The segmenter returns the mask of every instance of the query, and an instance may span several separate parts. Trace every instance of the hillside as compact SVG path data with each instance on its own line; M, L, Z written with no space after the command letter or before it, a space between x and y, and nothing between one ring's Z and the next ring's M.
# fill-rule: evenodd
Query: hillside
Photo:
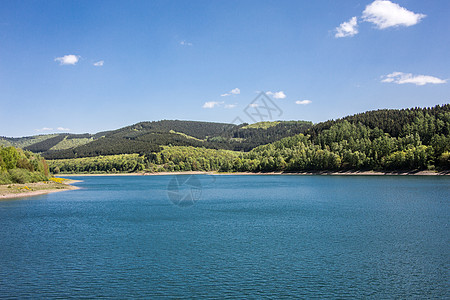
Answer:
M416 108L400 110L377 110L316 124L304 132L280 139L274 142L256 147L248 152L227 151L194 147L192 145L164 146L162 150L142 155L123 155L49 161L50 169L54 171L81 173L79 172L125 172L148 171L152 172L169 171L213 171L236 172L286 172L368 170L389 171L450 170L450 104L428 108ZM255 140L279 126L288 126L290 122L282 122L276 126L256 125L257 128L236 128L221 135L236 139L236 135ZM194 140L202 138L209 140L206 136L197 135Z
M372 111L314 125L306 133L286 138L268 145L258 147L242 157L242 163L238 161L234 166L234 170L271 171L285 171L292 172L308 170L399 170L450 169L450 104L428 108L417 108L398 110L382 110ZM258 162L256 167L250 168L245 165L252 161Z
M305 132L312 124L311 122L299 121L284 121L274 122L273 126L252 127L247 124L238 125L221 123L172 120L163 120L152 122L142 122L115 130L91 134L57 134L18 138L12 138L0 137L0 145L19 147L37 153L48 159L64 159L80 157L92 157L100 155L139 154L147 154L161 151L161 146L184 146L203 147L211 149L222 149L238 151L249 151L255 147L273 142L282 138Z
M47 135L40 135L25 137L16 138L6 137L1 137L0 135L0 146L9 147L7 146L12 146L18 148L24 148L31 145L53 138L59 135L60 134L49 134Z

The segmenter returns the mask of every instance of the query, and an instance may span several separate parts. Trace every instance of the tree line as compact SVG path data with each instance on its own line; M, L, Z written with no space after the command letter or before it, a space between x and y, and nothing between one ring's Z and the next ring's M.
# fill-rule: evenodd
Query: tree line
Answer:
M211 171L234 172L263 172L280 171L289 172L312 171L371 170L387 171L392 170L450 170L450 104L421 109L417 108L405 110L383 110L375 111L317 124L308 129L305 134L301 133L278 140L269 144L259 146L247 152L188 146L164 146L163 150L137 154L130 156L123 155L99 158L50 161L52 171L57 167L62 172L123 172L148 171L152 172L171 171ZM112 160L109 164L103 160Z

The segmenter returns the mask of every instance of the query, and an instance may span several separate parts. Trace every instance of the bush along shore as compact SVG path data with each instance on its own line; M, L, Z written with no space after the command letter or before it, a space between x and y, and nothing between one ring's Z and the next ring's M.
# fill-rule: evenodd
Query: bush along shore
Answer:
M38 154L10 146L8 147L0 147L0 184L8 184L17 183L21 184L45 181L49 179L49 169L46 161Z
M77 188L68 184L74 182L69 180L61 178L50 177L49 169L46 161L40 155L10 146L8 147L0 147L0 199L5 199L32 196Z

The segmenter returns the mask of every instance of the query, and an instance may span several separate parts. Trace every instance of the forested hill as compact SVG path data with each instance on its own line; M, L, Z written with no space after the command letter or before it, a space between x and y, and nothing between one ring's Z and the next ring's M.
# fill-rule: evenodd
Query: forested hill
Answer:
M258 164L257 170L266 171L341 170L397 170L450 169L450 104L428 108L418 108L399 110L384 110L372 111L314 125L306 133L286 138L268 145L257 147L247 155L243 157L242 164L247 160L255 160Z
M341 119L328 121L316 124L306 132L313 137L339 123L346 121L352 124L361 124L371 129L379 129L393 137L401 137L410 134L418 133L421 137L422 141L429 142L433 135L438 134L448 135L450 130L449 128L450 124L448 118L448 114L450 110L450 103L445 105L426 108L416 108L396 110L394 109L385 109L366 112L345 117Z
M292 172L314 170L420 170L427 169L450 170L450 104L428 108L416 108L397 110L383 110L371 111L313 125L309 122L299 121L279 121L237 125L220 123L168 120L153 122L143 122L115 130L93 134L64 134L42 135L17 139L9 138L0 138L0 145L15 146L40 154L48 159L53 159L51 166L70 172L108 172L112 170L130 172L142 170L155 171L174 171L205 170L265 172L274 171ZM117 155L101 163L95 158L109 155ZM92 161L88 159L77 161L72 159L94 157ZM54 162L62 159L74 160L57 163ZM119 155L133 155L124 159Z
M245 124L238 125L221 123L173 120L163 120L152 122L143 122L115 130L92 134L61 134L43 135L21 138L0 138L0 145L18 147L41 154L48 159L58 159L82 157L90 157L102 155L133 154L147 154L161 151L161 146L186 146L203 147L213 149L222 149L238 151L249 151L257 146L266 144L304 132L312 126L312 122L300 121L286 121L266 122L249 125Z
M49 161L51 170L71 173L90 172L125 172L148 171L152 172L169 171L213 171L236 172L269 172L273 171L286 172L320 171L371 170L383 171L450 170L450 104L428 108L418 108L399 110L384 110L372 111L314 125L302 133L289 136L268 144L258 146L247 152L209 149L205 147L195 147L191 145L167 146L162 150L142 155L135 154L59 160ZM289 122L281 123L283 127L278 122L263 123L234 127L231 131L225 130L217 139L244 141L260 138L260 135L275 133L279 130L287 130ZM196 141L204 138L207 142L212 140L208 137L198 135L190 138ZM135 130L133 126L128 130Z

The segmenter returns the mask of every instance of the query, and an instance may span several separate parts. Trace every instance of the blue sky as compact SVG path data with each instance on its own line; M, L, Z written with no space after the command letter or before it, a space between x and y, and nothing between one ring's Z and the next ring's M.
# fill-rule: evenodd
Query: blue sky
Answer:
M3 1L0 6L0 136L20 136L56 132L82 133L113 129L143 121L171 119L230 122L239 115L246 122L243 111L256 96L258 91L266 91L283 113L275 119L323 121L373 109L420 107L449 103L450 95L450 0L343 1L328 0L308 1L81 1Z

